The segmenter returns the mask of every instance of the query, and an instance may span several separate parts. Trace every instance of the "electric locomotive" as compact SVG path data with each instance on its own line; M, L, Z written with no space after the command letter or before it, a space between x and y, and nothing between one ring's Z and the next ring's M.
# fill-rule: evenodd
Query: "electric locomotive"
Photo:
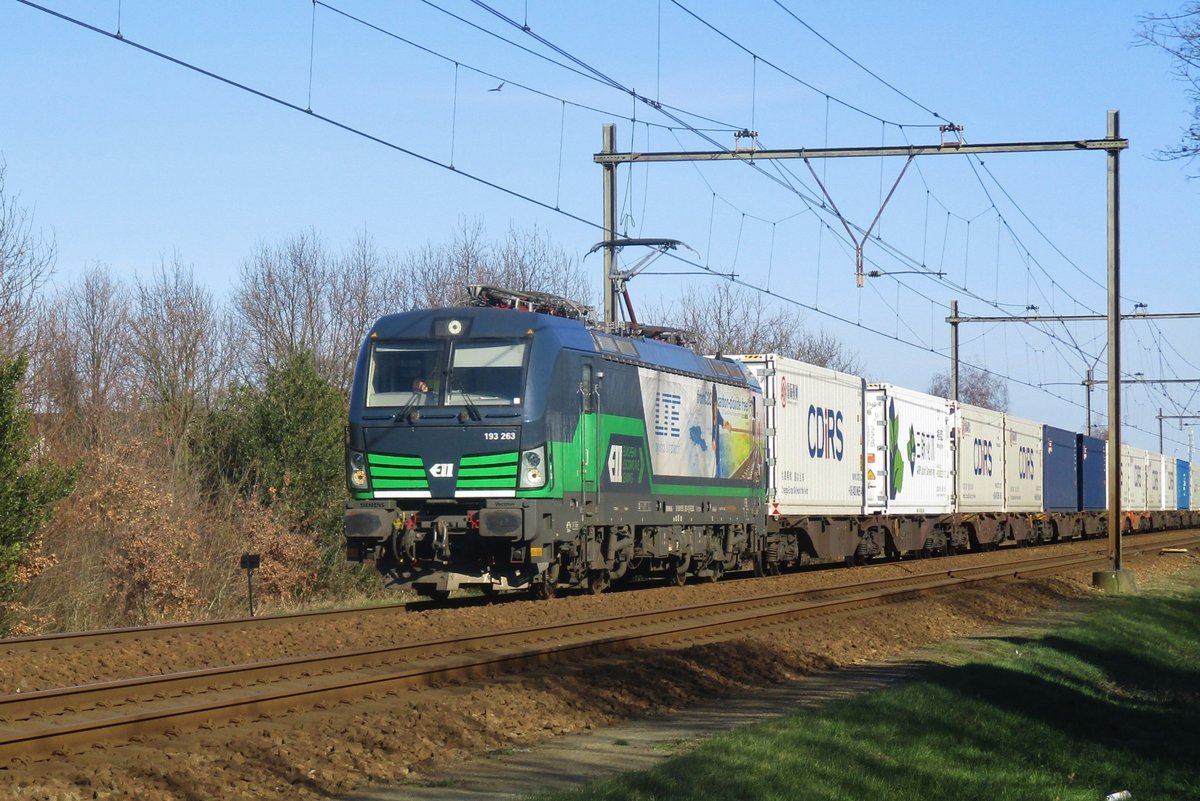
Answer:
M459 588L524 589L549 598L564 584L602 592L614 580L655 573L682 584L690 575L714 580L729 568L762 568L765 531L762 396L758 383L737 361L703 357L646 329L617 334L590 325L590 309L553 296L474 286L467 306L392 314L375 322L359 352L351 395L346 464L350 500L345 505L344 526L348 559L373 562L397 585L438 599Z

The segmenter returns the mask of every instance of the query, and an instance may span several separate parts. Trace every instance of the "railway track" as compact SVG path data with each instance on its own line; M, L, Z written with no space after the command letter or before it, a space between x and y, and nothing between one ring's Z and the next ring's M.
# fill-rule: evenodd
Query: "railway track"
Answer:
M953 567L914 561L909 575L800 591L777 592L623 615L366 649L273 660L0 696L0 765L13 760L35 760L129 738L308 706L318 706L370 695L518 671L530 667L643 648L709 641L776 627L792 626L812 615L830 615L989 582L1038 577L1059 572L1104 567L1107 559L1101 547L1065 554L1041 555L1033 552L1023 561ZM1128 554L1200 544L1200 532L1174 532L1141 538L1125 548Z
M68 632L11 638L0 640L0 654L16 655L41 651L64 651L74 648L91 648L111 643L139 642L176 637L244 630L248 628L288 625L314 620L334 620L340 618L360 618L372 615L393 615L404 612L414 605L419 606L421 602L411 603L391 603L376 606L306 611L259 617L250 617L162 624L139 627L117 628L92 631Z
M188 636L215 634L230 632L241 633L248 629L290 626L316 621L353 620L357 624L372 617L390 619L399 613L432 609L494 603L505 598L520 599L518 594L508 596L461 598L448 603L420 600L361 607L305 611L258 617L234 618L87 631L67 632L0 639L0 656L16 656L44 651L68 652L72 649L91 649L115 643L126 644ZM1103 541L1091 540L1076 544L1100 550L1104 548Z

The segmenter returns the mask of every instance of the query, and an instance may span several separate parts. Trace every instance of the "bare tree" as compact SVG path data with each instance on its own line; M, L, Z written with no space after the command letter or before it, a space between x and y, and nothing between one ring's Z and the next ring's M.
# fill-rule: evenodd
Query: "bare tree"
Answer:
M6 194L5 183L6 165L0 161L0 353L11 355L19 349L28 330L28 325L34 313L34 301L51 274L56 258L55 241L33 230L31 215L17 201L17 197Z
M551 293L587 304L594 289L574 259L569 257L561 246L555 244L537 228L520 230L510 225L504 240L491 251L491 263L482 273L483 282L510 289Z
M539 229L523 230L510 226L504 240L497 244L489 244L481 218L462 218L451 242L441 245L427 244L406 256L400 267L412 308L434 308L461 303L466 285L478 283L489 284L512 290L546 292L566 297L586 305L592 301L589 282L576 261Z
M490 246L480 219L463 219L452 241L443 245L427 244L400 260L379 253L370 235L362 231L342 256L332 254L313 231L300 234L275 247L264 245L243 265L240 285L234 296L233 308L246 380L255 382L302 351L313 354L322 375L344 391L349 389L355 354L372 321L388 313L452 305L461 299L466 284L486 283L519 289L554 292L578 299L588 284L572 260L536 228L527 232L511 229L503 243Z
M127 290L115 279L102 264L97 264L86 273L81 281L66 291L62 303L65 313L62 323L65 328L64 344L71 352L61 356L60 369L73 369L77 385L63 396L63 400L74 397L77 404L76 418L84 425L89 442L95 443L108 434L111 415L120 408L131 409L127 390L129 298ZM63 388L70 384L70 377L60 376L56 383Z
M320 353L319 344L326 339L328 321L325 316L325 296L330 286L332 269L330 256L314 231L297 235L275 247L261 245L257 253L243 265L240 285L234 296L234 304L243 330L242 343L245 366L252 376L261 376L300 352Z
M188 433L198 412L209 404L220 387L223 373L221 339L218 335L218 314L211 293L196 283L191 268L183 265L178 253L169 264L164 259L150 279L136 281L130 323L130 357L157 434L165 444L167 453L178 469L186 462Z
M963 367L959 373L959 400L968 404L1002 412L1007 411L1009 403L1009 389L1003 378L993 373L970 367ZM937 373L931 378L928 393L939 397L950 398L950 372Z
M75 415L79 410L83 392L76 366L76 348L70 336L65 296L40 297L35 312L33 329L34 333L29 345L31 357L30 370L26 385L31 407L41 413L40 419L52 417L56 422L69 428Z
M851 373L859 373L860 367L857 355L845 347L843 343L825 332L814 333L804 330L800 316L766 305L753 290L728 282L722 282L707 291L685 290L668 311L650 310L655 321L688 331L694 336L694 348L704 353L775 353L816 365Z
M322 375L344 391L348 390L356 351L371 322L381 315L410 308L414 282L403 278L393 259L380 255L368 233L360 232L349 249L340 256L332 254L313 231L294 236L276 247L263 245L243 266L240 285L234 296L233 310L246 379L256 381L301 353L312 353Z
M328 295L329 339L324 353L318 352L327 375L343 392L348 392L352 377L356 353L363 338L374 320L386 314L406 310L406 303L410 302L398 268L393 258L379 255L371 236L364 230L358 234L351 246L338 261L338 267L331 279L331 289Z
M1140 30L1137 40L1140 44L1160 48L1172 57L1174 75L1185 84L1185 97L1193 105L1190 124L1183 130L1180 143L1175 146L1163 148L1158 154L1165 159L1192 159L1200 154L1200 2L1185 2L1177 13L1159 15L1149 14L1139 17Z

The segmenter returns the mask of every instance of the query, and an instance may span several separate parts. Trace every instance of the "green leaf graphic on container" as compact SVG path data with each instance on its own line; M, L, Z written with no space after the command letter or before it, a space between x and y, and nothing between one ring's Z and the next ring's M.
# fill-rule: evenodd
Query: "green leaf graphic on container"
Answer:
M904 477L904 459L903 454L899 447L899 438L900 422L895 410L894 399L889 404L888 412L889 430L888 443L890 470L889 498L894 500L902 489Z
M915 432L914 427L910 424L909 433L909 437L907 447L907 452L911 473L915 474L916 447Z

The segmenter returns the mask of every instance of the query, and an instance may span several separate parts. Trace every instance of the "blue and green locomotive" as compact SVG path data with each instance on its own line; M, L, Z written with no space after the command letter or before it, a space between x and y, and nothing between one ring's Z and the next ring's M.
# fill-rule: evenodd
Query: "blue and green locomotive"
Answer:
M705 357L646 332L615 334L588 324L586 308L552 296L472 287L473 305L391 314L376 321L360 349L351 396L347 446L348 501L345 510L346 547L350 560L372 561L397 585L437 598L459 588L524 589L548 598L561 586L581 586L599 592L618 579L657 573L681 584L690 575L714 579L733 568L761 568L765 531L762 393L755 379L735 361Z

